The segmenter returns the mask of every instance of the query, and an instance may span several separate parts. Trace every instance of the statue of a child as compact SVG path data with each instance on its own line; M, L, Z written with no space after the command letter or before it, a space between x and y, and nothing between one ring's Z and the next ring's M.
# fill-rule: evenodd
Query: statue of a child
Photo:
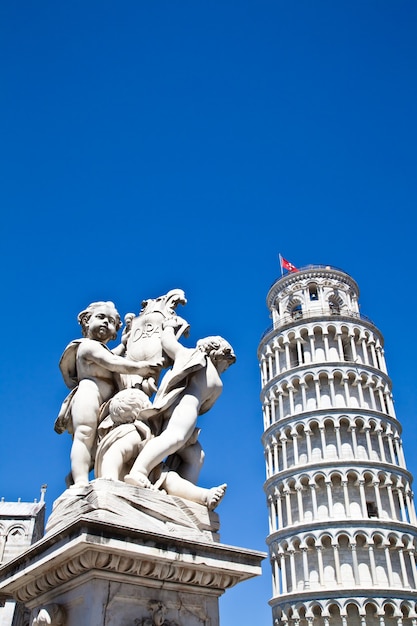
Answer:
M164 323L161 340L164 351L174 361L172 369L165 374L154 400L152 409L143 410L143 416L150 420L162 416L167 421L163 431L147 443L140 452L129 474L125 476L125 482L139 486L152 488L152 484L148 477L151 471L168 456L180 451L190 439L196 426L198 416L206 412L212 407L222 391L222 382L220 376L236 359L233 349L228 342L221 337L208 337L197 342L196 348L186 348L179 343L175 334L175 328L178 323L175 316Z
M98 419L100 406L114 395L120 387L118 374L138 374L142 376L152 375L155 369L155 364L150 365L147 361L133 361L119 355L124 352L124 345L119 346L113 353L107 346L108 341L115 339L121 326L120 317L113 302L93 302L77 316L82 329L83 338L71 342L62 355L60 367L65 383L73 390L64 402L55 424L55 430L60 433L66 430L73 434L73 442L71 452L71 470L74 487L82 487L89 483L89 472L92 467L96 443Z
M124 475L129 471L142 449L152 441L153 437L147 420L143 418L143 413L151 407L148 396L142 391L136 388L120 390L110 401L103 406L102 413L103 419L98 428L99 441L95 464L95 474L97 478L103 478L113 480L123 480ZM174 495L206 506L210 510L216 508L225 494L226 483L209 489L197 486L169 465L170 459L165 463L160 463L152 473L151 488L155 490L161 489L169 495ZM190 448L195 444L193 438L187 443Z

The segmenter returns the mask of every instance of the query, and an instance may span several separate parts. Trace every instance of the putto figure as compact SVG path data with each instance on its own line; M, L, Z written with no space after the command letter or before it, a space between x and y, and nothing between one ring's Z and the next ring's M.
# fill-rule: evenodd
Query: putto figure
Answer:
M223 337L211 336L199 340L194 348L185 347L178 341L190 331L188 322L176 314L176 307L187 302L182 289L173 289L163 296L143 301L140 315L126 314L121 343L110 351L108 342L115 339L122 325L120 316L112 302L93 302L77 316L84 337L71 341L60 359L60 368L65 382L71 391L63 403L55 424L56 433L67 431L74 436L71 451L71 472L67 479L67 486L82 488L88 486L90 470L94 469L95 478L163 492L206 506L210 510L216 508L226 492L226 483L208 489L198 486L197 482L204 459L204 453L198 439L197 419L214 405L222 390L221 374L237 359L231 346ZM164 368L165 373L159 385L159 379Z
M98 429L98 443L95 461L95 477L122 481L145 444L153 435L147 421L140 417L143 409L152 407L148 397L142 390L135 388L128 388L120 391L112 397L110 401L104 404L100 412L100 423Z
M144 392L136 388L120 390L113 398L102 407L101 414L103 418L98 428L98 438L99 442L95 462L95 474L97 478L104 478L110 480L121 481L130 469L141 451L154 436L148 422L143 416L143 412L151 407L151 402ZM190 472L184 471L186 464L182 458L178 468L178 458L171 457L166 463L159 464L152 473L152 488L162 490L171 495L182 497L186 499L207 506L208 510L213 510L220 502L226 492L226 483L209 489L198 486L185 477ZM190 461L187 449L199 444L193 441L188 441L185 449L181 453L186 460ZM196 481L200 467L197 459L197 468L192 468Z
M150 420L163 417L165 423L161 433L146 443L125 479L127 483L143 487L154 488L148 477L151 471L168 456L177 453L181 456L181 449L187 449L187 443L194 434L198 416L208 411L220 396L223 386L220 376L236 359L233 349L228 342L221 337L215 336L199 340L195 348L186 348L179 343L176 337L176 330L179 322L175 316L164 322L161 339L163 350L173 360L173 367L165 374L154 400L152 408L143 411L142 416Z
M114 395L120 388L120 374L137 374L141 376L151 376L155 370L155 364L151 365L146 361L134 361L121 356L126 349L123 343L112 352L106 344L117 337L117 332L121 326L121 320L113 302L93 302L77 316L82 329L83 339L77 339L69 344L61 357L60 368L65 382L72 390L65 400L55 423L56 432L61 433L67 430L74 435L71 453L71 470L74 487L82 487L89 483L89 472L92 467L95 450L100 406Z

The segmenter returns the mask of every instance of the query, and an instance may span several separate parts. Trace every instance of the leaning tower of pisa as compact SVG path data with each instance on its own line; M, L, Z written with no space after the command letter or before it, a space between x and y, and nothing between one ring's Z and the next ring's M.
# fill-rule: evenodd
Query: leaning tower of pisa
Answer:
M400 422L396 418L384 355L382 335L370 319L359 313L358 284L342 270L328 266L312 265L279 277L269 291L266 302L272 317L272 326L261 339L258 355L261 369L266 475L265 490L269 512L269 534L267 540L272 568L273 590L271 602L274 626L417 626L417 579L415 553L417 542L417 523L411 488L412 477L407 469L402 447Z

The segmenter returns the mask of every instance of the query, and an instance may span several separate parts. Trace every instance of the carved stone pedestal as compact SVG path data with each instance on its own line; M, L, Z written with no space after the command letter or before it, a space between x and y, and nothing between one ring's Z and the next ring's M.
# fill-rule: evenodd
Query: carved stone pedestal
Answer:
M104 480L97 480L81 491L68 489L56 502L44 538L0 570L0 593L4 599L11 598L23 603L31 610L31 625L62 626L219 626L218 599L227 588L259 574L264 553L223 545L217 541L218 517L204 507L161 493Z

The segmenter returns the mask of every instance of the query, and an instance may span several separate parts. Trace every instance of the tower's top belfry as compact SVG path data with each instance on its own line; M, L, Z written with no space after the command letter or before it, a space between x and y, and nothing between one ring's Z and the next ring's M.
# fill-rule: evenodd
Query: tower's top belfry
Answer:
M269 290L267 297L267 305L271 312L274 326L293 322L298 319L303 319L324 315L335 314L359 317L359 288L356 282L345 272L335 267L320 265L309 265L297 271L285 275L276 280Z

